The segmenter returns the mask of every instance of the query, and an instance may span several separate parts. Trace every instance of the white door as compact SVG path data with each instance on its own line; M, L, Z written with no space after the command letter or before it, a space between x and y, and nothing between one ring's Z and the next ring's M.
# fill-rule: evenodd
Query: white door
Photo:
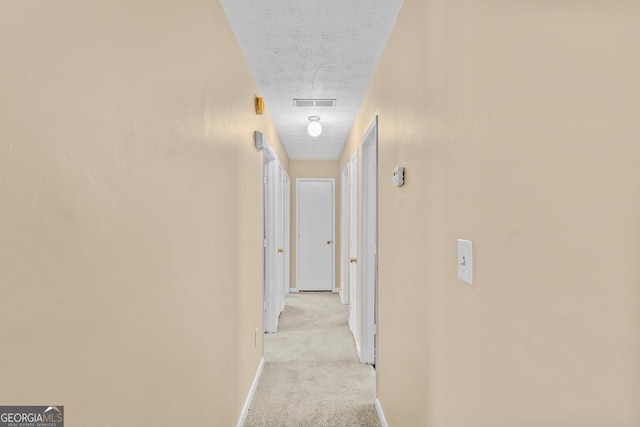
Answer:
M278 315L284 310L285 298L285 237L286 233L285 216L285 171L279 161L277 167L276 198L276 269L277 273L276 288L276 306Z
M357 153L354 154L349 163L349 256L350 260L349 269L349 326L357 342L356 332L357 334L357 290L358 286L357 281L357 266L358 248L357 229L358 225L357 212L358 204L357 187L358 189L357 178L358 171L357 162Z
M363 363L375 364L376 330L377 266L377 117L364 138L362 144L362 182L361 187L362 193L361 216L360 275L360 347L361 351L360 356Z
M277 168L278 162L275 156L265 142L264 152L264 185L263 189L264 249L264 280L263 284L264 306L264 317L263 322L264 328L264 332L271 333L276 332L277 328L278 315L277 292L278 275L277 268L277 239L276 235L277 217L277 190Z
M345 166L341 174L341 183L340 187L341 191L341 258L340 262L341 266L341 296L343 304L348 304L349 296L349 220L349 203L348 170L348 165Z
M334 256L334 179L297 179L297 286L299 291L332 291L334 286L333 264Z

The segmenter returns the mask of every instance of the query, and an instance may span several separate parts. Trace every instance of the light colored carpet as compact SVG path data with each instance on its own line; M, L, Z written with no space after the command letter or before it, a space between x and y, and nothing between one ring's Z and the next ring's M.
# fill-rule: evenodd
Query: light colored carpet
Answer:
M374 406L375 396L375 374L372 366L359 363L352 335L348 328L344 307L336 293L300 293L287 296L285 312L280 316L278 333L265 335L265 366L245 423L246 427L322 426L331 427L356 426L381 426Z

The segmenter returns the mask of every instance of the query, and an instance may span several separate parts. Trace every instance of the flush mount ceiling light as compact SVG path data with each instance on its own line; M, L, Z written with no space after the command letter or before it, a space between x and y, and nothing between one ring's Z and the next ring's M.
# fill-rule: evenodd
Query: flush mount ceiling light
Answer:
M315 137L319 136L322 132L322 127L320 123L319 124L320 117L318 116L311 116L308 118L310 122L308 125L307 130L310 136Z

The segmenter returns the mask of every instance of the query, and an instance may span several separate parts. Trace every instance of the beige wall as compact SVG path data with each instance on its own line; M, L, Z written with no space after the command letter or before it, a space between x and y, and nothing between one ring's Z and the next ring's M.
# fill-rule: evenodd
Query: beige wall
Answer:
M340 182L339 161L303 160L292 160L289 161L289 170L291 181L291 240L290 244L291 250L290 273L290 288L297 288L296 277L296 246L297 215L296 213L297 205L296 178L333 178L335 181L335 235L334 239L335 251L335 287L341 287L339 271L340 243Z
M253 130L263 131L286 165L286 157L268 116L257 117L252 110L257 89L219 3L203 0L102 2L61 0L50 2L0 1L0 94L0 338L3 346L0 354L1 404L64 404L69 426L215 425L234 426L261 357L261 341L254 345L254 330L261 327L261 270L262 154L252 147Z
M380 115L379 170L379 396L390 426L471 427L524 426L640 426L640 245L640 168L636 167L640 152L640 55L640 2L570 2L450 0L406 0L341 160L344 165L376 113ZM457 280L455 252L458 237L474 240L475 274L472 287ZM406 166L406 185L400 189L390 186L391 169L399 165Z

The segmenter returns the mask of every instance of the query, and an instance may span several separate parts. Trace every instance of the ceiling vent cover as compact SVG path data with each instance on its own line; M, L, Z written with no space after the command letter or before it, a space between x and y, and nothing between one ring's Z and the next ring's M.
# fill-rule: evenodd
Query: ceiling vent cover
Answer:
M335 107L336 103L336 99L294 99L293 102L295 107Z

